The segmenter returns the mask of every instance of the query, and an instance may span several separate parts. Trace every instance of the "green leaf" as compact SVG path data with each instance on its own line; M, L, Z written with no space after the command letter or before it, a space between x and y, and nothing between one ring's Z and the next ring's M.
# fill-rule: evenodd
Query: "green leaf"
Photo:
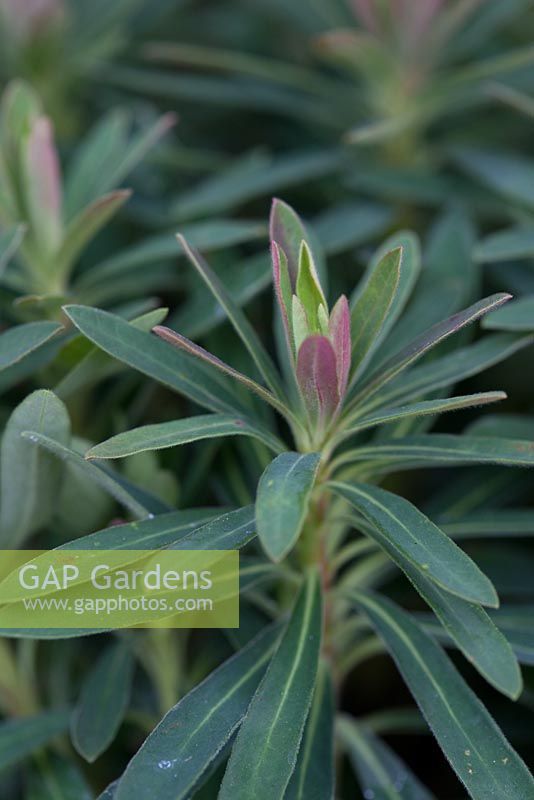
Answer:
M97 800L115 800L115 795L117 788L119 784L119 780L113 782L98 796Z
M236 303L243 306L272 284L271 272L268 254L260 252L235 264L226 265L221 272L226 288ZM225 315L215 299L202 287L202 291L196 291L191 294L188 303L172 316L173 328L181 331L191 339L199 339L225 321Z
M275 197L272 203L270 217L270 240L278 245L287 259L287 269L289 274L291 286L294 292L297 281L301 246L302 242L308 240L308 233L301 219L290 205Z
M169 549L218 549L222 550L231 549L240 549L254 538L256 531L256 524L254 512L254 507L250 505L217 517L189 535L171 544Z
M362 372L380 341L380 336L385 324L399 285L403 252L400 247L387 253L373 265L351 304L352 359L353 367L353 376L350 384L353 385L358 375Z
M486 186L519 205L534 208L534 163L529 159L505 151L499 152L465 147L454 152L454 159L470 174L477 178Z
M416 338L408 345L388 360L373 373L353 402L361 403L374 395L402 371L419 359L431 349L450 336L510 299L511 295L500 293L489 297L476 303L468 308L435 325Z
M339 716L336 722L336 728L358 778L364 797L388 800L434 800L434 796L420 782L417 778L398 756L382 741L375 736L371 731L345 714Z
M474 233L472 225L464 210L456 210L444 213L432 227L425 245L421 274L415 287L408 307L396 324L380 352L381 359L391 356L432 325L449 316L470 302L479 293L479 267L473 263L472 256Z
M401 673L444 753L473 800L487 800L491 798L525 798L534 794L534 781L523 762L509 744L482 704L467 685L443 651L410 617L391 602L376 596L354 593L354 599L367 616L393 656Z
M109 493L119 503L138 517L150 516L150 512L129 492L125 489L120 481L115 478L113 474L87 461L77 452L64 445L59 441L32 429L32 425L27 425L22 432L22 438L35 453L39 453L41 447L61 460L70 463L89 479ZM49 501L54 502L55 498L51 496Z
M532 342L532 337L522 337L511 334L492 334L481 339L475 343L459 349L445 356L434 359L401 375L386 389L380 393L380 406L384 407L414 399L436 390L477 374L509 357Z
M474 257L478 262L491 263L510 260L529 259L534 256L534 228L528 227L515 227L498 231L487 236L478 242L474 250Z
M445 590L466 600L494 607L498 607L498 599L494 588L489 580L469 557L416 507L400 496L371 485L334 482L330 484L334 491L350 503L381 535L381 543L386 540L396 552L419 572Z
M278 455L265 470L259 481L256 500L256 516L259 538L266 552L273 561L280 561L293 548L301 532L309 507L310 497L316 478L320 460L320 453L301 454L291 452Z
M115 504L113 499L100 487L86 480L83 474L71 463L66 462L59 496L56 502L56 511L53 518L53 528L61 531L61 535L66 538L83 535L99 529L112 519L115 511ZM73 437L71 443L72 449L83 455L92 443L78 437Z
M534 295L529 295L520 298L517 300L491 314L483 321L482 325L485 329L525 332L534 332Z
M134 662L130 652L124 644L118 643L106 649L90 672L83 685L81 693L71 719L71 738L75 748L86 761L92 762L107 749L115 737L128 706L133 675Z
M59 735L64 733L68 728L70 714L68 710L46 712L35 716L27 717L0 722L0 769L5 769L12 766L38 750Z
M47 752L40 755L29 775L27 792L24 800L93 800L93 794L75 763L57 755Z
M359 418L355 415L349 415L344 421L342 430L336 440L341 440L361 431L394 421L407 418L438 414L470 407L477 407L506 399L507 395L503 392L488 392L476 394L440 399L434 399L392 408L387 408L377 413Z
M244 717L252 697L271 657L280 632L277 626L265 629L247 645L208 676L171 709L156 727L130 762L118 784L113 800L152 800L155 796L160 800L179 800L191 797L192 789L228 743Z
M232 385L216 371L186 353L170 348L157 337L139 330L119 317L100 310L74 305L65 307L65 312L80 331L84 335L105 352L212 411L239 415L245 410L240 399L232 390Z
M105 259L81 274L74 284L78 292L90 292L92 298L108 294L103 282L119 282L140 275L150 265L156 265L163 261L175 262L177 256L176 237L174 232L151 236L130 247L122 249L117 254ZM265 226L258 222L243 220L220 219L194 223L182 226L182 234L192 246L206 252L221 249L253 240L265 235ZM172 273L175 279L175 268Z
M446 631L466 657L485 678L496 688L514 699L520 694L522 687L522 677L516 659L509 644L488 615L479 605L467 601L441 589L431 580L401 551L395 538L385 536L376 526L371 526L368 533L403 571L427 604L431 607Z
M534 665L534 631L532 625L532 621L534 614L534 610L532 606L510 606L508 605L491 614L494 622L503 633L509 641L520 663L530 665Z
M118 434L90 449L86 454L86 459L118 458L150 450L157 450L199 440L238 435L250 436L259 440L276 453L285 449L283 443L258 424L233 416L218 414L211 414L144 426Z
M24 237L26 230L24 225L16 225L4 231L0 235L0 279L2 276L5 268L20 245Z
M334 795L334 733L333 729L335 704L332 683L326 665L321 665L319 671L311 706L295 768L283 800L330 800Z
M319 320L319 307L322 306L326 311L327 305L319 280L311 251L307 243L303 240L299 252L299 265L296 286L296 294L301 303L306 315L311 332L319 333L321 330Z
M490 511L473 512L457 520L445 522L441 527L447 534L457 539L463 538L524 537L534 536L534 511L530 509L507 509L500 511L495 509Z
M61 324L50 321L39 321L13 327L0 335L0 371L19 362L26 356L33 352L63 329Z
M237 108L256 109L297 116L301 123L303 118L314 124L320 122L331 128L335 120L330 111L317 101L317 97L310 98L300 93L260 81L244 80L240 77L225 76L220 78L197 73L160 71L117 66L106 75L107 82L117 87L126 88L145 95L170 98L176 100L230 107L234 113ZM251 154L261 171L258 182L268 195L278 186L303 181L306 177L295 177L296 170L291 170L291 163L280 165L275 161L272 166L273 176L263 174L267 155L255 151ZM242 182L248 186L248 171L244 170L242 175L236 176L236 184ZM231 182L225 189L233 196L235 191ZM209 206L197 213L209 213L211 206ZM306 154L295 153L291 160ZM315 171L311 169L310 179L315 177Z
M410 299L413 290L417 283L421 270L421 260L420 243L417 235L410 231L399 231L388 238L378 249L374 255L369 269L373 270L375 265L388 253L398 248L402 250L400 266L400 275L395 294L382 328L377 345L384 341L401 315Z
M214 508L193 509L171 512L154 518L111 527L61 545L58 550L102 550L113 549L124 550L126 560L128 550L171 548L176 549L210 549L210 542L215 546L211 549L238 549L253 539L255 527L253 506L248 506L241 509L221 514Z
M54 271L60 276L66 276L84 249L109 220L122 206L129 198L131 193L128 189L111 193L95 201L72 220L66 229L64 239L54 260Z
M125 367L105 352L94 346L88 350L54 388L55 393L62 399L69 398L72 394L123 371ZM157 308L131 320L130 324L143 331L149 332L154 326L163 322L168 314L168 308Z
M461 435L437 434L426 434L387 441L382 441L349 451L344 452L339 460L345 462L370 461L377 462L379 472L411 469L431 463L437 466L461 466L475 463L525 467L534 466L534 442L530 441Z
M328 255L334 255L359 246L376 237L388 228L392 220L392 211L386 206L368 202L353 202L331 207L321 213L313 219L313 228L323 248Z
M290 418L299 426L299 420L286 405L267 389L248 376L234 368L207 350L168 327L158 325L153 328L153 333L175 348L193 357L206 366L213 368L236 381L258 396L278 411L283 417Z
M70 438L70 421L65 406L51 391L39 390L30 395L12 412L5 429L0 450L0 531L3 547L14 547L20 545L26 537L49 521L55 510L63 472L62 465L49 455L34 447L32 443L22 438L21 434L28 429L54 437L59 443L68 443Z
M114 189L143 158L146 153L174 124L175 119L173 114L165 114L152 125L146 127L132 137L128 137L129 117L121 111L113 110L99 121L81 143L74 157L67 175L65 194L65 206L67 217L71 218L80 210L106 193Z
M236 207L256 197L267 196L286 187L300 184L338 171L342 165L339 149L286 153L281 156L268 157L257 153L249 154L235 161L231 166L202 182L189 191L181 194L179 200L170 208L170 217L174 220L190 219L194 217L204 217Z
M138 559L127 552L132 550L168 548L178 550L224 550L241 549L255 537L254 506L249 506L216 517L211 509L194 509L190 511L173 512L156 518L109 528L64 544L57 550L92 550L113 549L122 551L121 565L129 565ZM27 629L0 629L0 634L6 637L40 639L62 639L103 632L99 629ZM20 586L16 577L11 589L22 597ZM52 590L42 590L41 595L49 594ZM40 562L38 556L34 562Z
M204 260L198 252L191 247L182 235L178 235L178 239L188 258L225 312L234 329L251 356L254 363L267 385L279 398L283 399L285 394L279 375L275 366L252 326L241 309L234 301L217 275Z
M321 591L317 574L311 571L306 578L281 641L265 675L251 702L233 748L219 794L219 800L271 800L282 797L295 767L304 727L310 706L316 677L321 639L322 615Z

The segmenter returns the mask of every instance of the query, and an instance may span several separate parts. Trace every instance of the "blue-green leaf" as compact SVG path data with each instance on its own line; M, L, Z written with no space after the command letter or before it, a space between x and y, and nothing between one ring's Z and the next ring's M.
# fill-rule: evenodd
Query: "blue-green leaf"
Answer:
M368 520L399 554L402 559L406 559L412 566L443 589L466 600L495 607L499 604L494 587L489 580L466 554L419 510L404 498L372 485L365 484L332 482L331 487Z
M297 600L283 637L266 673L251 702L233 748L219 794L219 800L271 800L282 798L296 764L300 744L314 689L321 641L322 615L321 592L317 573L309 573Z
M271 462L262 475L258 487L256 501L256 517L259 537L266 552L275 561L279 561L292 549L300 534L308 510L311 492L316 478L320 460L320 453L302 454L292 452L281 454Z
M130 694L134 662L130 652L124 644L117 643L105 651L91 671L84 684L77 704L73 712L71 723L71 739L76 749L87 761L92 762L105 751L114 739L128 706Z
M357 604L368 617L394 658L400 671L444 753L473 800L483 800L507 798L526 798L534 795L534 780L524 763L507 741L491 717L442 650L408 615L388 600L367 594L353 593Z

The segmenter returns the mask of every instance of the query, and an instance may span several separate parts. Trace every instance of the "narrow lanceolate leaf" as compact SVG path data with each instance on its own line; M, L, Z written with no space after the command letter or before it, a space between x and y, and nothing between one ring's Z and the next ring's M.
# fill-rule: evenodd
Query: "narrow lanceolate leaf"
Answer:
M401 262L403 250L399 247L385 254L375 265L363 284L351 306L352 350L353 376L351 382L351 386L361 373L379 342L379 338L398 288L400 278Z
M487 329L523 332L534 332L534 295L529 295L520 298L502 309L499 309L490 315L483 321L482 326Z
M102 350L96 347L91 347L85 356L78 360L74 366L54 388L55 393L62 399L67 398L74 393L123 371L125 367ZM149 332L153 326L163 322L168 313L168 308L157 308L131 320L130 324L143 331Z
M55 264L55 268L60 275L66 275L90 241L129 198L132 193L128 190L119 190L111 193L95 201L74 218L66 229L63 242L59 250Z
M55 753L48 752L40 754L29 771L25 800L93 800L94 795L77 765L72 760L59 756Z
M437 324L419 336L389 360L375 372L357 397L358 402L366 400L384 386L405 369L442 341L490 311L498 307L511 298L509 294L496 294L481 301Z
M494 607L498 606L498 599L493 585L470 558L419 510L404 498L372 485L365 484L332 482L331 487L371 523L399 554L400 558L404 559L427 578L445 590L466 600Z
M179 350L193 357L199 361L232 378L263 399L284 416L288 415L288 410L278 398L254 380L235 369L208 351L177 332L165 326L158 325L153 328L153 333Z
M528 665L534 665L534 629L532 623L534 616L534 609L532 605L506 606L491 615L493 620L509 641L520 663Z
M345 463L370 460L378 463L378 471L383 472L383 466L387 471L412 468L430 463L436 466L460 466L476 463L526 467L534 466L534 442L525 440L503 439L495 437L483 437L464 435L436 434L427 434L418 436L407 437L397 440L385 441L343 453L342 458Z
M485 678L500 691L515 699L520 693L522 686L522 679L518 664L510 645L481 606L461 598L441 588L407 557L393 535L387 537L377 526L373 525L368 529L368 535L378 543L382 548L403 571L427 604L431 607L446 631L466 657Z
M284 202L275 198L272 203L270 219L270 240L279 246L287 259L287 266L292 290L295 290L299 266L299 255L302 241L309 239L306 230L300 218L290 206Z
M68 729L69 719L69 710L61 711L47 712L39 715L11 720L0 723L0 769L4 769L13 765L22 760Z
M333 689L327 665L320 666L312 703L299 752L297 763L283 800L331 800L334 796L334 712L335 706Z
M31 353L58 333L62 328L61 324L50 321L39 321L16 326L0 335L0 371L17 363L23 358Z
M289 452L283 453L273 460L264 472L259 481L256 500L256 518L258 535L267 554L275 561L280 561L294 546L301 532L308 510L311 492L315 481L320 460L320 453L301 454Z
M87 761L92 762L107 749L115 737L128 706L130 695L134 663L131 653L125 645L118 643L107 649L91 671L83 686L78 702L73 712L71 723L71 739L77 751Z
M453 521L447 521L442 527L446 533L456 539L465 538L522 537L529 537L534 536L534 509L515 509L510 509L473 512Z
M21 544L26 537L49 520L55 510L62 477L62 464L21 436L24 430L32 429L40 434L46 434L66 444L70 437L70 421L65 406L51 391L39 390L30 395L13 411L6 425L0 450L0 535L3 547L14 547Z
M233 748L219 794L219 800L272 800L282 798L295 766L304 727L311 703L316 677L321 639L322 617L321 591L317 574L311 571L306 578L279 646L251 702Z
M156 797L160 800L183 800L190 797L194 787L225 747L245 716L251 699L266 669L281 631L277 626L265 629L240 651L212 673L170 710L149 736L127 767L116 789L114 800L151 800Z
M84 335L105 352L212 411L234 414L244 411L242 403L228 382L217 371L201 363L197 359L177 350L172 350L157 337L139 330L119 317L100 310L82 306L65 306L66 313L80 331Z
M228 550L241 549L255 537L255 525L254 508L252 505L217 516L212 509L194 509L161 515L155 518L111 527L61 545L58 550L78 551L121 550L121 566L132 564L139 557L129 551L149 549L153 550L165 548L180 550ZM0 633L4 636L39 638L60 638L81 634L64 629L56 633L41 629L34 630L2 629ZM15 573L4 580L4 588L9 588L10 596L23 600L24 592ZM41 596L54 592L52 587L41 591ZM46 560L44 556L35 558L36 564Z
M23 430L21 435L24 442L37 453L42 449L47 451L61 461L69 462L90 480L100 486L113 497L123 506L140 518L149 516L149 511L128 492L112 474L87 461L77 452L64 445L59 441L32 429L30 424ZM53 501L54 495L49 500Z
M178 235L178 239L190 261L227 315L229 320L246 348L250 354L259 372L272 392L282 400L284 396L284 390L276 368L252 326L242 310L233 300L221 281L197 251L191 247L183 236Z
M65 543L58 549L107 550L119 549L124 550L154 550L166 547L182 539L187 539L194 536L205 525L215 519L228 516L218 514L218 509L212 508L194 508L162 514L150 519L112 526ZM249 506L251 518L253 519L253 507Z
M493 233L481 240L474 249L474 258L478 261L487 263L528 258L534 257L534 227L514 227Z
M216 549L220 550L233 549L240 549L254 538L256 531L256 524L254 506L250 505L227 513L215 518L190 534L179 539L170 545L170 549Z
M417 283L421 270L421 251L419 239L412 231L404 230L393 234L379 247L372 260L371 268L388 253L398 248L402 250L399 281L391 304L378 338L377 347L385 341L403 312ZM378 358L382 358L381 350Z
M355 600L368 617L394 658L401 673L443 751L473 800L500 800L504 798L523 798L534 796L534 780L523 762L507 741L491 717L437 643L403 611L386 599L354 592Z
M87 459L118 458L142 452L167 448L199 440L238 435L250 436L261 441L277 454L284 449L283 443L260 425L234 416L218 414L210 414L162 423L143 426L117 435L91 448L86 454Z
M434 800L434 796L421 783L395 752L367 728L345 714L339 716L336 722L336 729L358 778L364 797L388 800Z
M509 357L534 341L533 337L502 333L489 335L472 344L454 351L447 355L432 360L412 369L401 375L382 391L377 399L381 407L387 407L418 398L436 390L477 374Z
M472 407L477 407L506 399L507 395L503 392L488 392L450 398L429 400L386 409L380 412L359 418L355 416L349 416L345 422L346 428L344 427L339 437L340 440L361 431L402 419L430 415L436 415L447 412Z

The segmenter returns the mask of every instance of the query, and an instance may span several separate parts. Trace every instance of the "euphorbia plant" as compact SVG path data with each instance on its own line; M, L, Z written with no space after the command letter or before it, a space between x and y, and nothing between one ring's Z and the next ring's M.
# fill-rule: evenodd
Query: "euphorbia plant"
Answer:
M215 437L246 436L256 440L258 460L268 462L258 483L255 504L206 518L206 510L159 512L142 496L136 500L150 518L79 540L88 548L134 538L137 547L243 548L242 613L248 624L233 639L238 651L174 706L150 735L106 797L131 800L156 796L164 800L190 797L210 776L212 770L228 758L217 795L224 800L333 798L335 790L334 753L346 753L354 766L364 798L431 798L431 793L363 721L336 712L346 676L359 661L385 648L393 656L428 725L469 794L477 800L493 797L522 800L534 793L534 779L430 631L460 651L493 687L514 700L521 693L520 646L511 646L490 616L499 603L494 585L452 538L486 532L487 517L472 515L446 520L440 527L407 499L378 485L386 475L413 467L479 464L533 466L533 443L475 434L454 435L426 433L427 423L441 413L504 400L502 391L453 396L451 386L508 356L531 341L522 335L494 334L452 350L445 340L510 299L508 294L493 295L420 333L396 350L398 322L420 269L416 239L406 233L381 249L349 302L343 295L330 305L324 287L325 272L298 216L282 201L274 201L271 219L271 241L281 373L242 311L201 256L181 240L191 262L220 303L253 362L254 377L242 373L173 330L159 325L149 335L108 312L68 305L64 311L78 329L101 349L179 392L212 413L132 429L93 447L86 456L98 471L99 461ZM433 612L432 621L408 613L377 589L397 566ZM30 440L68 458L76 457L38 432L29 432ZM259 409L257 397L273 409L280 421ZM435 347L435 358L424 358Z

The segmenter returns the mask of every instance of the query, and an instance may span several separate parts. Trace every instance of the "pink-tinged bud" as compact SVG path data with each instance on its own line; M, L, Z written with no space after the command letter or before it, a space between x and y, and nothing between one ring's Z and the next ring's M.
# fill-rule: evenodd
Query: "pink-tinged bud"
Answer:
M302 241L308 238L305 227L300 218L290 206L276 197L272 203L269 228L271 243L276 242L285 255L287 262L287 267L292 293L295 293L299 264L300 252Z
M37 36L59 22L64 17L64 0L0 0L0 14L5 21L9 31L16 39L22 40L33 36Z
M336 303L331 313L329 323L329 333L336 359L336 366L339 397L343 398L345 394L350 370L352 345L351 343L350 312L348 301L345 295L341 295Z
M49 251L53 251L59 244L61 240L61 180L59 163L55 146L52 126L49 119L45 117L39 117L33 124L27 144L26 181L32 227L39 242Z
M336 363L336 356L330 340L326 336L314 335L307 338L302 344L299 350L297 360L297 380L305 406L314 424L323 428L336 412L340 403Z

